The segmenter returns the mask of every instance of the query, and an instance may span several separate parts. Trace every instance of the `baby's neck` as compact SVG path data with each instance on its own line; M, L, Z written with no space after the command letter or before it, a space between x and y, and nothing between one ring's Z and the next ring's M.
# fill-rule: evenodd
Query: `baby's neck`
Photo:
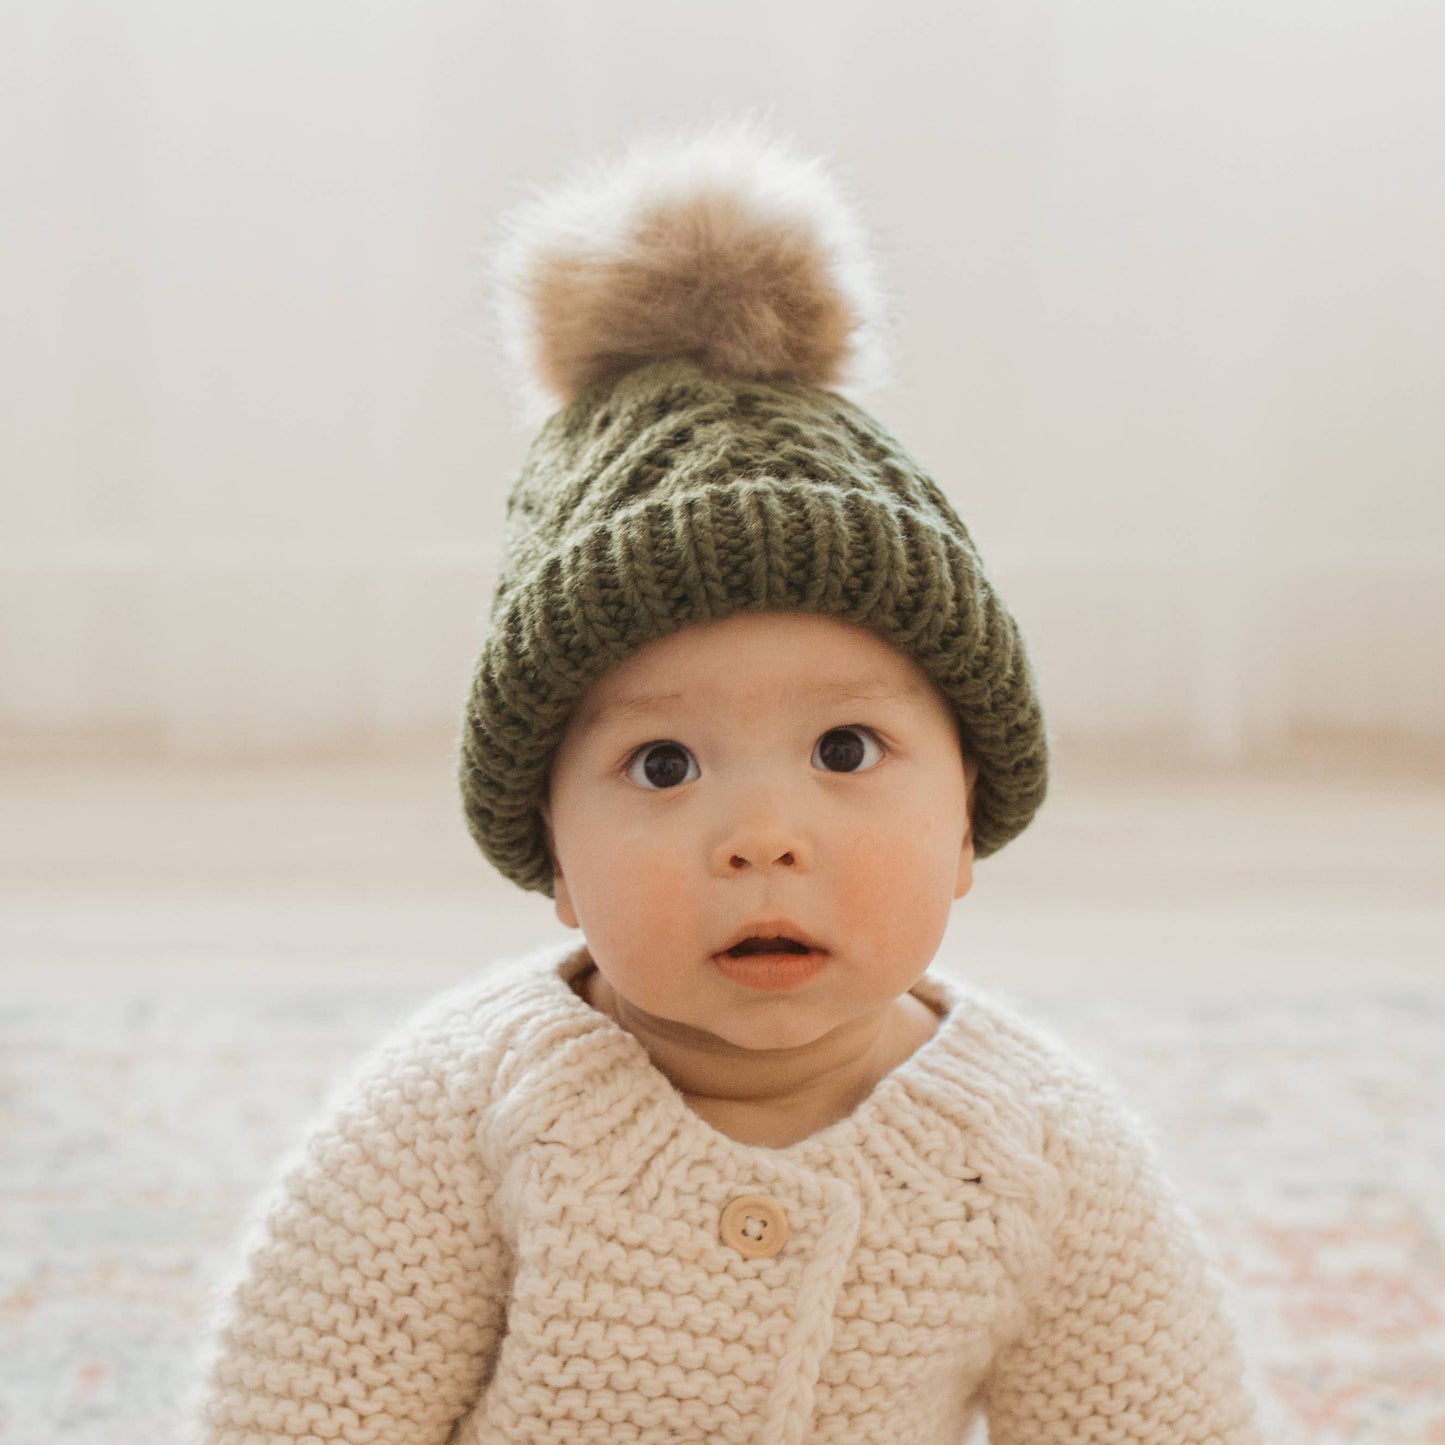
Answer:
M754 1142L772 1142L773 1134L799 1138L851 1113L880 1080L930 1036L939 1022L932 1009L908 993L875 1014L839 1027L812 1044L797 1048L761 1051L738 1048L725 1041L637 1010L620 997L594 966L578 984L586 1000L640 1040L653 1063L698 1112L728 1133L741 1129L758 1136Z

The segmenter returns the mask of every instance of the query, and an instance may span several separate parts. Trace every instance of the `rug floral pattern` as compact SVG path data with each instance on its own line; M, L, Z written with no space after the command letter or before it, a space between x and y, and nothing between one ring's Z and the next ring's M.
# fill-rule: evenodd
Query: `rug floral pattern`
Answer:
M403 983L332 991L304 984L259 995L230 990L0 1006L0 1439L5 1445L150 1445L175 1438L177 1413L206 1316L209 1285L227 1261L239 1220L340 1073L423 996ZM1271 1440L1279 1445L1445 1445L1445 999L1420 993L1217 998L1117 993L1088 998L1015 994L1011 1000L1097 1061L1150 1124L1223 1267Z

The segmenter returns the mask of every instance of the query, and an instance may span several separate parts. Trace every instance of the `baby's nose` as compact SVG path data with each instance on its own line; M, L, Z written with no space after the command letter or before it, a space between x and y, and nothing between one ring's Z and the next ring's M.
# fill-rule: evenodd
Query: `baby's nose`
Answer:
M734 871L740 871L753 865L754 858L735 853L730 860L729 866ZM795 866L795 857L792 850L787 850L772 861L785 866Z
M759 818L738 823L720 839L714 858L715 870L726 875L752 868L766 868L776 866L795 868L807 864L809 849L801 828L797 824L786 821L776 815L768 818Z

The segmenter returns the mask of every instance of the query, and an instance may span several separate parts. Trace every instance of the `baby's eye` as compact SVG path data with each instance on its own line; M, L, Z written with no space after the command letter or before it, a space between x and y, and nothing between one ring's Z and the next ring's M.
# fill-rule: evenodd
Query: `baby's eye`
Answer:
M692 779L686 774L689 763L696 769L695 761L684 746L669 739L642 745L627 763L627 775L631 780L650 789L667 789ZM643 774L648 781L644 784L637 771L639 763Z
M821 756L825 767L831 771L844 772L859 772L868 749L860 746L860 741L871 746L881 759L882 747L872 730L859 726L849 725L831 729L820 738L814 753L815 760Z

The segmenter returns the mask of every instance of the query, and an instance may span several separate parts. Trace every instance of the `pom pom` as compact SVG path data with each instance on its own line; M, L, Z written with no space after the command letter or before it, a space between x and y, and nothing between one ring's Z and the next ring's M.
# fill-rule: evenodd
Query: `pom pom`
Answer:
M886 304L864 230L820 161L795 154L746 115L694 133L636 140L621 158L593 162L555 187L535 188L529 199L504 216L487 260L497 338L527 421L534 425L589 385L657 360L689 356L710 373L754 380L793 380L842 392L876 388L888 380Z

